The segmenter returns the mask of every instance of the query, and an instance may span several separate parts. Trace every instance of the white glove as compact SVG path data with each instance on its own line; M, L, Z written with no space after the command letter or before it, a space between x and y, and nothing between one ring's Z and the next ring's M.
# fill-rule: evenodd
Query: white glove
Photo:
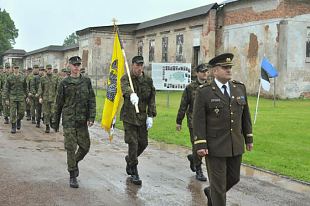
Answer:
M152 127L153 123L153 118L151 117L147 117L146 122L147 130L148 130Z
M139 101L139 98L136 93L131 93L130 98L130 100L133 105L137 105Z

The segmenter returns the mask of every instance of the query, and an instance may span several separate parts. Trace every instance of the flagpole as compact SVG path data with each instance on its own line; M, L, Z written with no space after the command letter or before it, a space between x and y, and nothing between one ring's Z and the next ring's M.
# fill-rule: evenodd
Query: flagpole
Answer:
M254 118L254 125L256 122L257 114L258 110L258 106L260 94L261 88L261 79L260 81L258 93L257 101L256 106Z
M274 106L275 108L275 94L276 90L275 92L276 88L276 78L274 78L274 95L273 93Z
M125 63L125 66L128 77L131 89L133 93L135 92L134 89L130 73L128 64L124 48L122 42L120 38L120 37L119 35L119 40L121 45L121 48ZM114 19L113 18L114 27L118 35L120 34L119 33L118 30L119 32L117 25L115 24L116 20ZM138 104L133 105L135 106L136 113L140 113L139 112Z

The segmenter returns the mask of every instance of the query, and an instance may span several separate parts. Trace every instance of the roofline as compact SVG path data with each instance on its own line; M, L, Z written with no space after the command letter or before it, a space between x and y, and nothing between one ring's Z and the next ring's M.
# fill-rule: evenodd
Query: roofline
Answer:
M88 27L84 29L76 31L76 34L79 36L83 35L87 33L89 33L93 31L100 31L98 30L110 31L112 34L114 31L114 25L108 25L106 26L102 26ZM129 31L122 31L122 27L131 26L136 27L141 23L131 23L127 24L121 24L117 25L117 26L122 33L131 32ZM131 31L133 32L136 30L134 29Z
M62 52L72 50L79 48L79 45L78 44L74 44L74 45L67 46L55 45L49 45L49 46L34 50L26 53L24 56L28 56L39 53L51 51L58 52Z

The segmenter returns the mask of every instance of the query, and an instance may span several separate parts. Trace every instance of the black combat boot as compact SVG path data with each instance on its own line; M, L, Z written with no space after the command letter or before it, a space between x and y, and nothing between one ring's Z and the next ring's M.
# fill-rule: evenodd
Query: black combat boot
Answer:
M50 133L50 127L47 123L45 133Z
M128 157L129 159L128 155L125 156L126 164L126 173L129 175L133 175L132 169L133 168L129 166L128 161Z
M9 118L8 117L4 117L4 121L5 119L4 124L9 124Z
M17 126L16 124L17 130L19 130L21 129L21 120L19 118L17 121Z
M131 181L134 182L132 183L136 185L140 185L142 184L142 180L140 180L137 168L137 165L136 165L132 167L132 172L133 174L131 176Z
M196 167L196 179L200 181L206 181L207 179L204 175L202 171L201 165L197 166Z
M196 170L193 159L193 155L192 154L188 154L190 155L187 155L187 159L189 160L190 164L190 168L192 171L193 172L197 171Z
M39 128L40 128L40 121L37 121L36 123L36 127Z
M27 109L26 114L27 119L25 120L30 121L31 119L30 110L28 110Z
M36 124L35 118L33 116L32 119L32 124Z
M77 183L77 179L75 175L75 171L70 171L70 179L69 183L71 188L78 188L79 186L78 181Z
M14 134L16 133L16 123L12 123L12 126L11 133Z

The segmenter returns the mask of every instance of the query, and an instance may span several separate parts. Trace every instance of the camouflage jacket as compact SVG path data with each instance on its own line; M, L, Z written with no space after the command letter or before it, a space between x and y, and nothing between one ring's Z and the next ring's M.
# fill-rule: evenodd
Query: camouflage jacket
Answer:
M39 96L40 97L42 98L44 102L54 102L55 100L56 95L57 91L59 78L55 75L51 74L47 74L46 76L42 77L40 83L38 92Z
M155 88L153 84L153 80L147 76L143 74L142 76L138 77L131 75L133 86L136 93L139 98L138 109L139 107L139 113L136 113L134 105L131 104L130 97L132 91L130 87L128 75L126 73L121 79L121 85L122 93L124 98L124 102L120 114L120 120L135 125L139 126L145 124L146 124L146 120L147 116L152 117L156 116L155 94L156 94Z
M88 120L94 122L96 114L96 103L95 94L93 90L90 78L84 77L80 75L78 78L68 77L61 81L58 88L56 97L55 112L53 119L53 124L58 128L61 116L62 114L62 124L64 128L77 128L82 126L86 126Z
M4 94L4 89L6 81L9 75L6 73L2 73L0 76L0 91L3 96Z
M30 87L30 92L34 97L37 93L38 94L39 87L40 83L40 80L41 78L39 74L34 74L32 78L31 77L29 85Z
M16 75L12 74L14 75L9 75L6 81L4 88L4 97L7 101L8 99L11 101L24 101L27 93L27 88L25 76L21 74Z
M177 116L176 121L177 124L181 125L185 115L186 113L187 119L187 124L188 128L193 128L192 123L192 117L194 102L197 89L197 88L202 84L197 81L199 80L196 80L187 85L187 86L183 92L179 108Z

